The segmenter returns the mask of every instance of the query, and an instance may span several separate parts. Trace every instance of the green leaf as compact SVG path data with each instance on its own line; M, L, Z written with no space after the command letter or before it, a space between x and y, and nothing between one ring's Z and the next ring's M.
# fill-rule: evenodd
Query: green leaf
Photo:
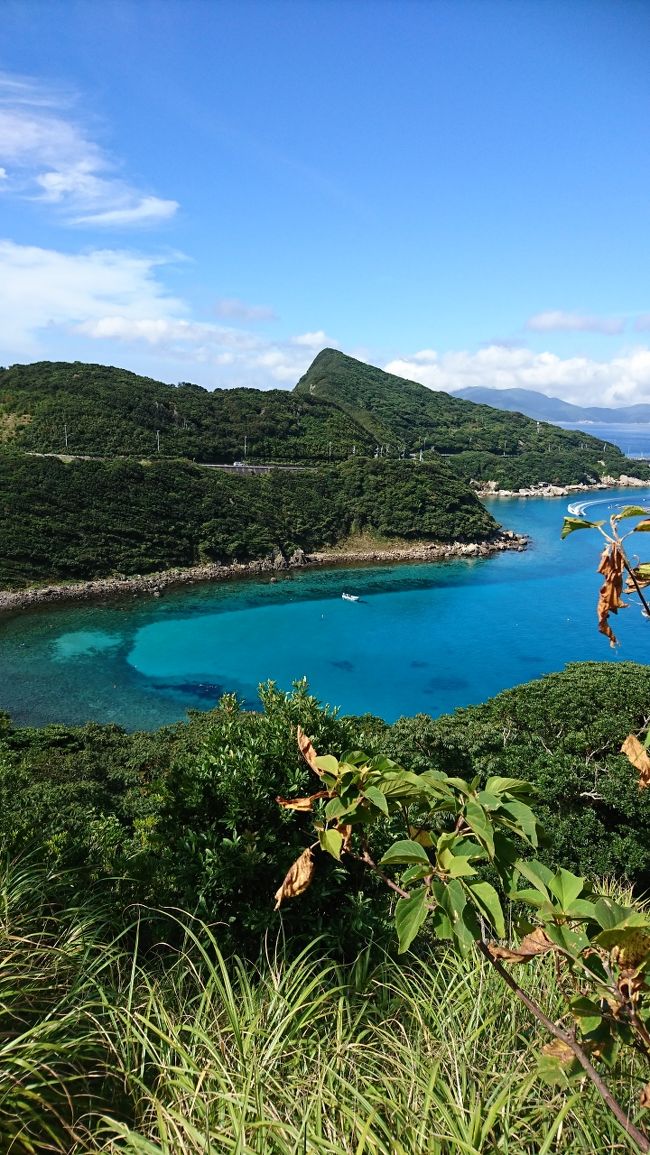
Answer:
M379 754L374 756L368 763L368 767L372 770L384 773L393 771L406 773L400 765L385 755Z
M403 770L385 772L381 777L373 783L374 788L378 789L384 796L395 801L416 801L426 793L426 787L421 781L421 776Z
M477 802L481 805L488 811L498 809L502 804L502 800L496 793L492 793L487 790L482 790L476 795Z
M494 887L487 882L480 880L478 881L465 883L466 890L470 893L482 913L490 922L499 938L504 938L506 933L503 912L498 895Z
M645 520L640 522L634 527L633 532L650 532L650 520Z
M369 763L368 755L364 752L359 750L351 750L344 753L341 758L341 764L348 765L354 767L363 766Z
M580 1022L580 1027L583 1032L589 1032L598 1028L602 1021L602 1013L597 1003L590 999L584 996L578 996L569 1001L569 1006L572 1013Z
M338 797L333 797L327 804L325 810L325 817L327 821L339 818L346 814L350 808Z
M582 1076L583 1070L577 1059L572 1057L570 1061L564 1062L553 1056L542 1054L538 1056L537 1068L540 1078L546 1083L552 1085L560 1085L566 1087L575 1082Z
M587 919L595 921L595 904L589 900L585 899L577 899L566 908L566 913L571 917L577 919Z
M514 902L524 902L536 908L540 908L541 906L546 904L548 900L538 890L530 888L525 888L520 890L511 890L508 894L509 899Z
M559 925L550 921L545 923L545 931L549 938L567 954L572 958L577 959L580 954L591 945L589 940L584 932L580 930L574 930L566 924Z
M585 886L585 879L574 875L563 868L559 868L555 875L548 882L548 889L560 904L562 911L567 912L569 907L582 892Z
M595 916L597 921L603 930L608 930L624 922L627 917L633 912L632 908L622 906L609 897L600 897L595 904Z
M640 940L647 939L646 951L650 954L650 923L647 917L641 914L632 914L625 920L625 924L601 932L593 941L604 948L610 950L615 946L630 947L633 943L636 948Z
M474 861L486 858L486 853L483 847L472 838L457 834L456 832L445 832L438 837L437 844L437 851L450 850L454 855L467 858Z
M646 508L639 506L627 506L619 513L614 516L613 520L619 520L632 517L649 515L650 511Z
M315 763L319 770L337 777L339 768L339 762L333 755L324 755L316 758Z
M425 864L417 864L407 868L401 875L401 884L405 887L415 881L419 881L431 873L431 863Z
M466 804L464 810L465 819L480 841L487 851L490 857L494 857L494 834L491 822L482 806L470 798Z
M548 898L548 885L553 877L553 872L542 863L537 860L524 860L518 859L515 864L516 868L523 877L527 879L545 898Z
M321 849L328 853L337 860L340 860L341 851L343 842L343 837L337 830L331 829L327 829L319 831L319 840Z
M532 784L527 780L496 776L492 776L487 779L485 790L493 794L508 794L514 797L517 796L529 797L534 796L535 790Z
M454 855L449 849L444 849L437 854L437 861L442 872L447 873L451 878L475 875L476 871L470 863L469 857Z
M561 539L564 540L568 535L577 530L593 528L597 528L605 523L603 520L595 522L573 517L565 517L563 521L563 525L561 533Z
M388 805L384 793L375 786L370 785L365 787L363 793L365 798L374 806L387 816L389 815Z
M453 939L453 933L450 920L447 914L438 906L433 912L430 919L429 925L438 939L443 940L449 940Z
M454 879L444 886L440 901L450 921L453 934L462 953L466 954L481 936L479 924L473 909L468 906L465 892L462 884L458 880Z
M380 861L380 865L400 865L423 864L431 865L428 857L423 847L417 843L411 840L399 840L392 845Z
M515 830L530 842L536 849L538 845L537 828L537 819L531 808L521 801L501 802L499 815L506 814L513 821Z
M404 953L409 947L427 918L428 912L427 901L429 892L426 886L413 892L408 899L400 898L397 904L395 914L395 923L399 944L399 954Z

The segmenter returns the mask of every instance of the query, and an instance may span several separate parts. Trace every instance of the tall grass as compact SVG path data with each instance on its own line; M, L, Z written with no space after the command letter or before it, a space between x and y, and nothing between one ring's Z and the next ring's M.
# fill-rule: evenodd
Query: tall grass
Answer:
M337 966L318 941L294 958L270 951L258 966L223 957L211 928L180 916L173 921L185 929L181 946L140 950L137 924L112 937L99 914L77 904L46 901L56 882L28 870L10 870L0 885L0 1150L22 1155L51 1151L79 1155L222 1155L539 1155L634 1151L590 1087L550 1089L535 1078L535 1054L544 1040L488 967L443 953L403 963L365 951L353 965ZM541 958L528 972L527 983L551 1014L560 1013L554 966ZM633 1101L640 1077L629 1060L614 1073L615 1088L623 1101Z

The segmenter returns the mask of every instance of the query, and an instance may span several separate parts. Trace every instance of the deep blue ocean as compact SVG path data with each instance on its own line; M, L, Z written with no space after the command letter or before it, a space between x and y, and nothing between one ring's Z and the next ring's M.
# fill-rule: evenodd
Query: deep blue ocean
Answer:
M579 660L649 660L650 624L633 605L613 621L622 645L614 651L596 629L595 607L600 580L595 572L602 539L584 530L560 542L560 530L568 499L501 499L489 504L502 525L530 534L533 542L526 553L504 553L491 559L298 572L271 584L267 579L181 589L156 600L140 597L109 604L32 611L0 619L0 706L20 724L116 722L130 729L150 729L181 719L188 707L209 709L224 691L236 691L250 708L258 706L257 684L271 678L288 690L293 680L306 676L314 693L323 701L352 713L374 712L390 721L403 714L447 712ZM650 503L650 490L581 494L575 498L589 503L588 517L604 516L610 503ZM343 590L361 596L356 604L341 599ZM638 535L643 548L649 535Z
M650 424L617 423L613 424L598 424L557 422L562 428L570 430L581 430L597 438L601 438L616 445L628 456L642 458L650 458Z

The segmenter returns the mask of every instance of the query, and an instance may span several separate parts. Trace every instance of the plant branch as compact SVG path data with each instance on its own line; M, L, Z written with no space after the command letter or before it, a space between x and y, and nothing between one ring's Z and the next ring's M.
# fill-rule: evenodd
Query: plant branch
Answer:
M632 1123L622 1106L616 1099L574 1036L553 1023L538 1005L521 987L499 960L492 956L486 944L480 940L475 943L477 949L510 989L547 1031L570 1049L597 1090L624 1130L633 1140L644 1155L650 1154L650 1139ZM362 855L352 854L350 855L367 866L390 888L402 898L409 898L409 892L392 881L373 860L365 846ZM435 909L433 905L427 904L430 910Z
M477 940L476 945L478 950L517 997L548 1032L570 1049L605 1102L625 1131L634 1141L644 1155L650 1151L650 1139L633 1124L620 1104L615 1098L598 1072L590 1061L583 1049L573 1036L552 1022L534 1000L529 997L499 960L492 956L486 944Z
M638 595L643 606L647 617L650 618L650 607L642 591L632 567L630 566L624 553L622 552L623 565L634 585L637 595Z

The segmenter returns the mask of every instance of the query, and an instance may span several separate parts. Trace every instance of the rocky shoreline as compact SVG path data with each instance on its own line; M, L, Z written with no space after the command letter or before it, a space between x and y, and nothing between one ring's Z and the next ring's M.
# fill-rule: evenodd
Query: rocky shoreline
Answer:
M479 487L477 483L472 483L478 497L555 497L568 496L574 493L614 488L618 487L643 488L650 488L650 482L645 480L623 474L618 478L611 477L606 475L600 481L589 484L573 484L562 486L544 483L529 487L523 487L517 490L506 490L497 488L497 482L493 481Z
M0 613L57 603L97 601L144 595L160 597L164 590L184 585L231 580L251 576L266 574L273 580L284 571L313 567L336 567L352 564L421 561L442 561L457 558L473 559L484 558L505 550L523 551L527 548L528 537L510 531L501 531L482 543L455 542L446 544L421 542L411 547L388 549L381 548L352 552L331 550L306 554L299 548L287 558L278 550L263 559L246 563L208 564L185 568L172 568L163 572L125 577L118 576L64 584L53 584L25 589L0 591Z

